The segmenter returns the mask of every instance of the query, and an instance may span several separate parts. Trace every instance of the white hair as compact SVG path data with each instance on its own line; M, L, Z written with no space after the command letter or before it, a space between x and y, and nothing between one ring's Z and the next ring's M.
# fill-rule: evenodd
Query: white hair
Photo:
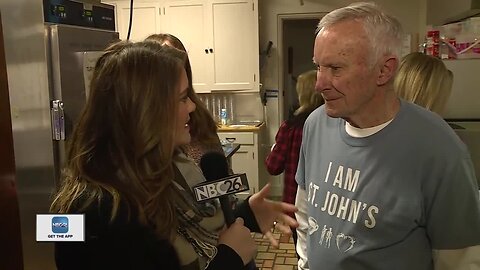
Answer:
M316 32L318 34L324 29L328 28L337 23L350 20L356 20L362 22L367 36L370 41L371 52L370 53L370 64L375 64L379 58L388 55L392 55L399 59L400 57L401 42L403 33L401 25L398 20L394 17L385 13L379 6L372 2L358 2L342 8L337 9L329 13L322 18L319 23Z

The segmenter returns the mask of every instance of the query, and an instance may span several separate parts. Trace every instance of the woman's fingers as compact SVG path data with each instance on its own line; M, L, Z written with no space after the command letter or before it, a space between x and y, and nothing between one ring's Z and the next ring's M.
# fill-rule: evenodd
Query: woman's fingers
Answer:
M279 219L281 222L281 223L286 225L287 226L295 228L298 227L298 223L295 219L288 215L284 214L282 214Z
M264 235L264 237L268 239L273 247L278 248L279 246L278 240L275 239L271 231L267 231Z
M294 213L298 211L298 208L294 205L289 203L283 202L277 202L275 206L276 210L279 211L283 213Z
M268 183L257 193L259 198L267 198L268 194L270 193L271 185L272 184Z

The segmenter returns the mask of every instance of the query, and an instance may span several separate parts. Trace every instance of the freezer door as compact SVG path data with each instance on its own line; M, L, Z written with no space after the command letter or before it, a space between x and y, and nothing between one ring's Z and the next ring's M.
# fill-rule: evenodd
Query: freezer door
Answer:
M480 69L480 59L460 59L456 60L445 60L444 62L447 68L453 72L453 83L451 95L447 103L443 117L450 120L461 119L480 120L480 108L479 104L480 96L480 76L478 76L478 72Z
M464 142L468 149L471 156L479 189L480 189L480 121L465 121L461 122L449 122L449 123L460 138Z
M65 148L71 135L74 126L85 104L88 91L89 81L95 64L102 51L110 44L118 40L118 33L110 31L92 29L80 27L64 25L48 25L47 28L49 38L50 50L51 94L52 106L54 101L63 103L63 114L64 140L61 139L54 142L56 171L56 184L59 185L59 171L63 166L65 159Z
M83 52L77 53L77 57L79 58L80 63L83 63L83 74L85 89L85 97L88 98L90 89L90 82L92 78L95 65L97 61L103 53L102 51L91 51L87 52Z

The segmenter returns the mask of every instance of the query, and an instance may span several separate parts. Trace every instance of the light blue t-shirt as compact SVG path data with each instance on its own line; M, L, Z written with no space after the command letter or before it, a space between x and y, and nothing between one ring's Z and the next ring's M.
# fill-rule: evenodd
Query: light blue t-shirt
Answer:
M296 179L299 185L306 190L308 223L307 242L308 262L310 269L342 269L369 270L382 269L422 270L433 269L432 249L457 249L480 244L480 213L477 186L471 159L466 147L445 121L438 116L416 105L402 101L400 110L391 123L375 134L362 138L353 138L346 133L344 119L327 117L323 106L312 113L305 124L302 145Z

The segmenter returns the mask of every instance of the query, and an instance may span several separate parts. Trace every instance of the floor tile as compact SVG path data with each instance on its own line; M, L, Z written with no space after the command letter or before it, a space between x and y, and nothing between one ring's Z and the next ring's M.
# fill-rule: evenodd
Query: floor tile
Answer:
M297 259L294 246L292 236L284 234L278 231L274 231L273 234L275 239L279 240L279 247L275 248L271 246L269 240L263 237L263 235L258 233L254 233L253 236L257 244L257 254L255 262L259 270L297 270Z

